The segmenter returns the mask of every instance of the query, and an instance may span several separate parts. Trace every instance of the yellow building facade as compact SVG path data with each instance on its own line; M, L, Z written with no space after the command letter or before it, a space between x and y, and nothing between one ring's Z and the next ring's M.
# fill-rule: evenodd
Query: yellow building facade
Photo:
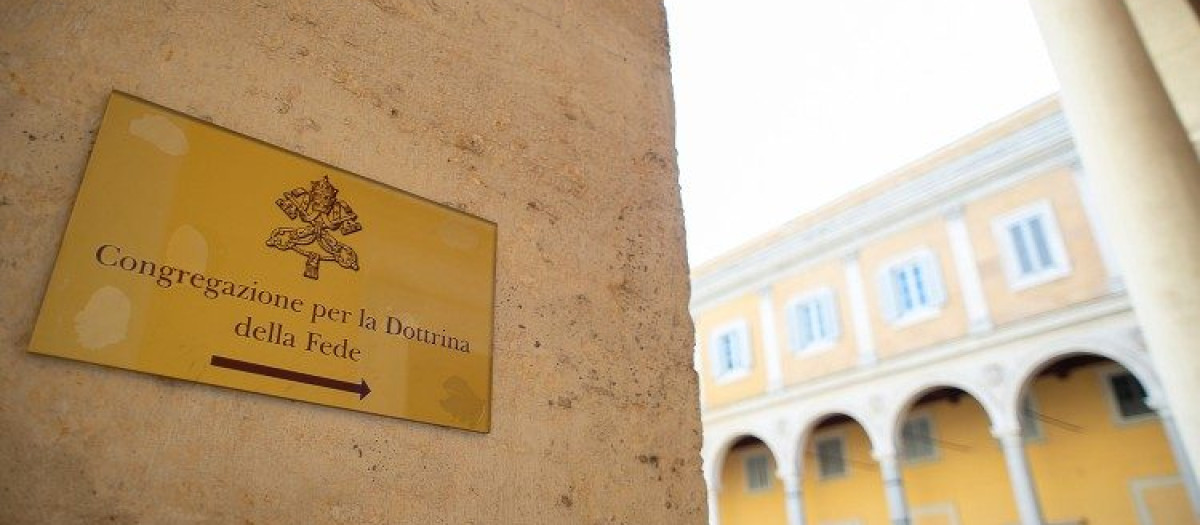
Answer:
M693 314L697 328L696 363L701 379L710 520L714 524L865 525L891 523L936 524L1196 524L1196 487L1157 371L1149 356L1115 256L1057 98L1046 99L693 271Z

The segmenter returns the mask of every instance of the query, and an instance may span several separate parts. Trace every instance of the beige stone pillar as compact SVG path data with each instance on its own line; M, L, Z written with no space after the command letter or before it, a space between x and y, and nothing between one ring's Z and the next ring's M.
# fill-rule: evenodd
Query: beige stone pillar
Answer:
M1061 84L1061 96L1084 166L1091 175L1100 211L1111 234L1129 293L1150 350L1172 406L1177 407L1178 430L1194 470L1200 449L1200 410L1194 402L1200 398L1200 170L1195 153L1143 45L1125 4L1119 0L1030 0Z
M805 518L803 502L803 487L802 472L796 465L779 469L778 477L783 481L784 487L786 516L788 525L805 525Z
M1023 437L1019 428L1014 429L994 430L993 435L1000 442L1004 455L1010 483L1012 488L1017 506L1019 518L1022 525L1043 525L1042 513L1035 484L1032 475L1025 450Z
M1172 409L1166 402L1157 398L1151 397L1146 399L1147 405L1157 413L1160 420L1174 459L1185 486L1194 516L1200 519L1200 487L1197 483L1195 473L1187 459L1187 453L1183 450L1179 431Z
M894 451L874 451L872 455L879 464L885 492L885 496L888 506L889 522L893 525L910 525L911 521L902 478L899 459Z

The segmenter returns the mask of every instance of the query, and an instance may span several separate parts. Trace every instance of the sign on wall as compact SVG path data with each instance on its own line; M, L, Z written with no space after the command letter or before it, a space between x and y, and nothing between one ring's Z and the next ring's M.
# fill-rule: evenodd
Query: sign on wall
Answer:
M483 432L489 431L496 234L495 224L116 91L110 98L68 225L31 342L33 352L326 405Z

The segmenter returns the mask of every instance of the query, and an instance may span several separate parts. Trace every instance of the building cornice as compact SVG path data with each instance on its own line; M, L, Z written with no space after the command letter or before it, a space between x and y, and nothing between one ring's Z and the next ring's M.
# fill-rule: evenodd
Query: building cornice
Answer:
M704 410L702 420L705 427L740 418L765 410L796 403L817 395L853 388L882 378L891 377L916 369L983 352L1015 342L1048 335L1060 330L1089 322L1130 313L1132 309L1126 293L1114 293L1096 299L1000 326L990 332L961 338L935 346L910 351L866 367L859 366L798 384L731 404Z
M698 313L717 303L762 287L785 274L818 261L851 253L867 242L945 213L971 200L1055 168L1075 166L1078 162L1070 132L1063 113L1055 111L970 153L947 162L921 176L902 183L859 204L784 236L727 264L693 277L692 312Z

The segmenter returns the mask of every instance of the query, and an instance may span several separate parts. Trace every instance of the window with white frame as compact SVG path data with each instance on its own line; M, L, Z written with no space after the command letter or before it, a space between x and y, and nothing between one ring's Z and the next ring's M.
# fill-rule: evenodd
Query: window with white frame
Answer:
M745 375L749 372L751 364L749 338L747 324L742 320L722 326L713 332L710 342L710 354L714 377L720 381L729 381Z
M936 450L931 418L927 415L910 416L903 424L901 434L901 451L902 459L908 462L916 462L936 459Z
M993 223L993 231L1003 249L1003 257L1006 276L1011 288L1020 289L1038 285L1067 275L1070 271L1069 262L1050 201L1040 201L998 218Z
M769 459L766 454L754 454L746 457L744 464L747 483L746 487L748 492L755 492L769 489L771 485L771 481Z
M839 321L832 289L826 288L798 297L789 302L787 309L787 320L790 348L794 351L804 351L828 345L836 341L840 334Z
M845 452L845 440L840 436L828 436L815 439L815 450L818 462L818 469L819 479L832 479L845 476L847 469L847 464Z
M939 264L933 252L927 249L923 249L896 259L885 265L879 276L882 306L885 318L891 323L901 323L923 319L939 311L946 300Z
M1116 412L1117 418L1120 422L1132 422L1154 417L1156 412L1146 404L1147 393L1141 383L1130 372L1120 369L1104 374L1105 381Z

